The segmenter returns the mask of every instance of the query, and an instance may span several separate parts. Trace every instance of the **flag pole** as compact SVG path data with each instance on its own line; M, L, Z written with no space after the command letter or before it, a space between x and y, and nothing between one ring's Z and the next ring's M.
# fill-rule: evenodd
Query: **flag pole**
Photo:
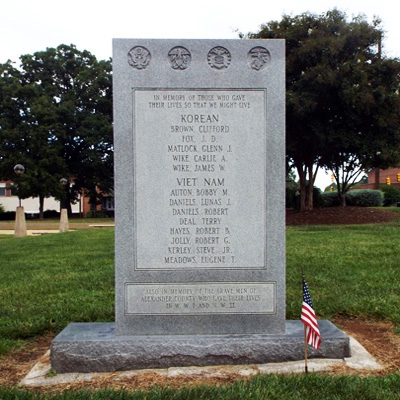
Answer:
M304 268L302 268L303 276L303 298L301 314L301 320L304 324L304 341L305 363L305 373L308 374L308 367L307 363L308 355L308 344L312 345L317 351L320 347L321 343L321 335L319 329L317 320L313 305L306 281L304 277Z
M305 373L308 374L308 353L307 334L307 327L304 323L304 351L305 369ZM304 267L302 267L302 277L304 281Z
M305 324L304 327L304 345L305 363L305 373L308 374L308 354L307 337L307 328Z

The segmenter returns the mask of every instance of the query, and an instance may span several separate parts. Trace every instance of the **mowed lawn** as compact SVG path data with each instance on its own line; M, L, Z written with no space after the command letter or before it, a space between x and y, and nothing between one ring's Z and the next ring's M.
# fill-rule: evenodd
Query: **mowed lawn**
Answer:
M6 354L49 332L59 333L69 322L114 321L114 230L110 228L97 229L86 228L64 233L18 238L0 236L0 249L2 256L0 268L0 354ZM318 318L331 319L338 316L363 320L389 321L400 327L399 231L400 222L384 224L345 226L308 226L287 228L287 319L299 319L302 298L301 271L304 268ZM19 388L7 387L0 388L0 399L38 398L127 399L324 399L377 399L400 398L400 376L396 374L380 377L333 376L315 373L306 375L274 375L260 376L221 386L212 386L180 389L154 388L147 391L129 390L85 391L39 394Z

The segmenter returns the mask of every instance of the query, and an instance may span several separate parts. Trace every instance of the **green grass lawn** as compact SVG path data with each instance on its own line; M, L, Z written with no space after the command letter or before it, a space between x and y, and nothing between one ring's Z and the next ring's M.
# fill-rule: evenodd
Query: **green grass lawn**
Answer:
M69 322L114 321L114 230L110 228L100 229L80 229L73 232L21 238L9 236L0 238L0 248L2 259L0 266L0 354L5 354L48 332L59 333ZM391 321L400 329L400 257L400 222L386 224L347 226L321 226L291 227L287 228L287 319L298 319L300 314L302 290L300 269L304 268L316 311L320 318L330 319L336 316L355 317L365 320ZM366 378L315 374L303 375L260 375L248 381L239 381L233 384L220 387L185 388L178 390L156 388L147 392L105 391L72 391L57 395L53 394L39 395L29 391L6 387L0 388L0 399L51 399L55 398L106 399L314 399L400 399L400 374L394 374L380 378Z
M295 318L298 313L298 300L300 288L300 275L301 267L305 268L307 281L309 285L316 311L320 317L329 319L336 315L368 319L389 320L400 326L400 314L399 310L400 300L400 241L399 222L389 224L327 227L329 226L290 227L287 231L287 314L288 318Z
M36 237L15 238L11 236L0 240L2 259L0 267L0 353L8 351L8 346L21 345L21 339L31 338L49 331L60 332L69 322L92 321L112 321L114 317L114 229L84 229L66 233L44 235Z

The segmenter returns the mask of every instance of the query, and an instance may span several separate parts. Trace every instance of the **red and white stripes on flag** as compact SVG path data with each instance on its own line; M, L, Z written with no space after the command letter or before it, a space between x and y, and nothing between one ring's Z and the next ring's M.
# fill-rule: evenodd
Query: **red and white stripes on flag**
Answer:
M314 310L310 294L308 288L307 283L303 277L303 299L301 315L301 320L306 326L306 339L307 343L317 349L319 349L321 342L321 336L319 331L318 324Z

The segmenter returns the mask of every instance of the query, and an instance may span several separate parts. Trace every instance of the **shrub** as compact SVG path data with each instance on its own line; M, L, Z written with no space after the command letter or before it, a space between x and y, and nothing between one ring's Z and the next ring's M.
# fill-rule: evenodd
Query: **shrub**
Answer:
M48 218L58 218L60 217L60 213L58 211L54 210L45 210L43 214L43 217L47 219Z
M299 185L293 182L286 186L286 208L292 208L296 210L300 210L300 202L301 198ZM321 193L322 193L320 189L314 186L313 191L313 204L315 208L319 208L324 206L323 197L322 199Z
M323 192L321 195L323 202L324 207L330 207L337 206L341 205L341 199L338 194L337 191L332 191L334 192Z
M86 216L88 218L107 218L107 215L102 211L96 210L92 210L88 212L87 211Z
M380 190L361 189L357 190L353 190L349 191L346 195L346 204L352 206L367 207L371 207L382 206L383 202L383 194Z
M286 208L292 208L297 210L300 209L300 190L298 184L292 182L286 185Z
M383 206L390 206L397 203L398 202L400 202L400 189L394 186L388 185L381 185L380 188L384 195Z
M319 188L315 187L313 189L313 204L314 208L320 208L324 206L324 200L322 196L322 192Z
M0 220L5 221L11 220L15 220L15 211L5 211L0 213Z

